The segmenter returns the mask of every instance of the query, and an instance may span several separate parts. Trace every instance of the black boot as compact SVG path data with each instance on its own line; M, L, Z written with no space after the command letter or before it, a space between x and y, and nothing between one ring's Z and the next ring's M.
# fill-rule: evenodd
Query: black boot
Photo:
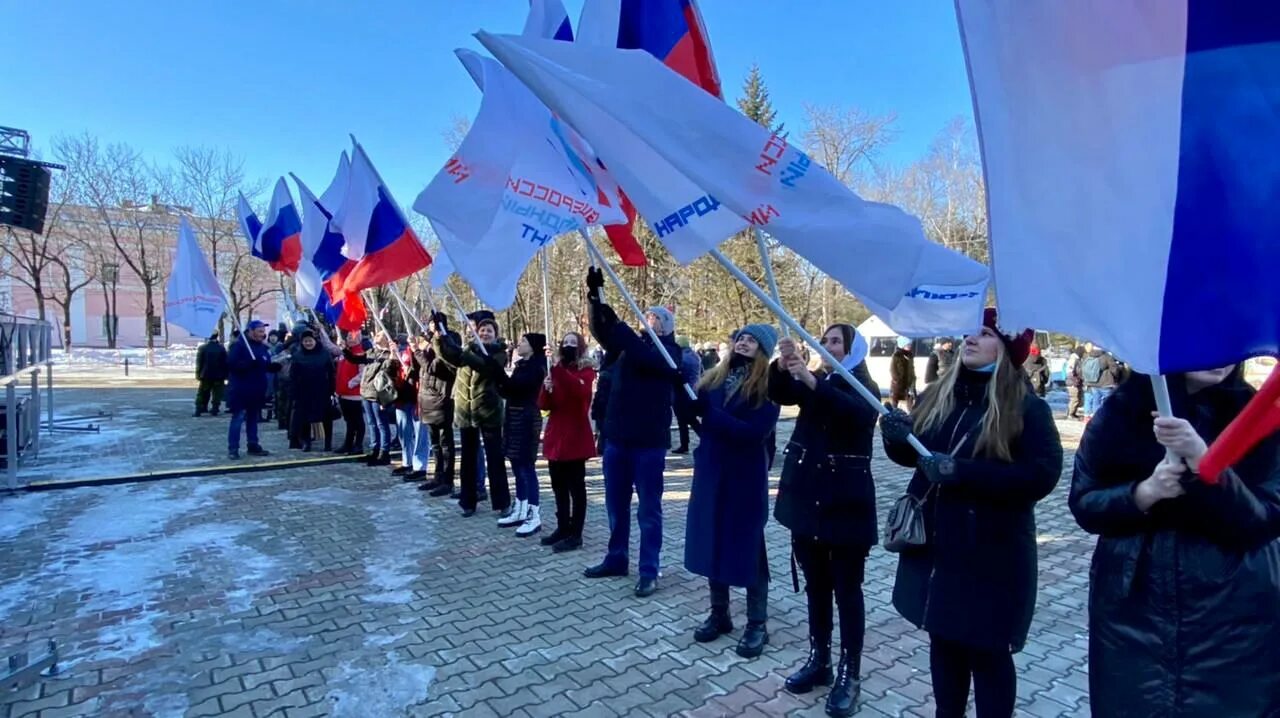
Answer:
M829 637L824 639L810 636L810 649L806 663L793 674L786 679L785 686L788 691L795 694L802 694L807 693L817 686L823 686L830 685L832 681L831 650L831 642Z
M713 641L722 635L727 634L733 630L733 625L726 608L713 608L706 620L695 630L694 635L695 641L703 643Z
M567 536L567 532L564 531L559 524L554 531L540 539L541 546L550 546L555 544Z
M442 483L438 486L430 491L429 495L433 497L447 496L451 496L453 492L453 486L451 481L447 483Z
M766 625L763 621L759 622L753 622L749 621L736 648L738 655L745 658L755 658L761 655L769 640Z
M851 656L842 649L838 666L836 671L835 682L828 695L825 708L828 715L837 718L846 718L854 713L856 701L860 693L860 679L859 672L860 656Z
M389 466L391 463L390 451L383 450L371 464L373 466Z
M375 450L370 453L365 455L361 460L368 466L373 466L377 465L377 461L379 457L379 451Z

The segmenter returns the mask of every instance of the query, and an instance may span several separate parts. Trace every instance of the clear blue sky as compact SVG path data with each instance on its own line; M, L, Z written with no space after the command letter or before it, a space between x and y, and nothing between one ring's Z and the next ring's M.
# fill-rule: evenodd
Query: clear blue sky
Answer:
M481 97L450 50L459 46L479 49L473 31L520 32L527 9L527 0L381 0L375 3L331 0L219 0L200 2L46 0L7 4L4 14L8 34L0 124L29 130L35 146L47 155L50 140L58 134L88 131L106 141L125 141L162 160L180 145L225 146L245 158L249 176L272 179L293 170L318 192L324 188L350 132L361 140L402 204L408 206L448 156L441 135L454 115L474 116ZM896 111L899 137L884 159L903 164L919 156L950 117L971 114L967 81L951 1L816 0L783 3L758 0L702 0L701 7L729 100L736 98L750 64L759 63L781 120L794 130L802 127L801 103L856 105L876 113ZM582 0L565 0L575 26Z

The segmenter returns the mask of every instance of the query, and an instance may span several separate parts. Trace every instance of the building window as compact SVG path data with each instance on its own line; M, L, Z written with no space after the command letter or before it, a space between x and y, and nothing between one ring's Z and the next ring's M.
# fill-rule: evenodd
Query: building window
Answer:
M153 316L149 318L149 325L150 335L154 337L162 337L163 329L161 318Z
M112 284L118 283L119 279L119 265L114 263L110 263L108 264L103 264L101 268L102 276L102 280L107 283Z

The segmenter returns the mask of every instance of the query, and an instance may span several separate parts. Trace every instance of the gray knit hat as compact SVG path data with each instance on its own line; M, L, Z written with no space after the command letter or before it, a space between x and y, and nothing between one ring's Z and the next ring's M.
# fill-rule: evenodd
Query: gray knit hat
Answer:
M766 358L772 357L778 338L778 334L775 328L766 324L751 324L745 326L733 335L735 341L743 334L747 334L755 338L759 345L761 351Z
M675 318L671 311L664 307L660 306L652 306L646 312L646 314L655 314L659 319L660 328L656 332L661 335L669 335L674 333L675 329Z

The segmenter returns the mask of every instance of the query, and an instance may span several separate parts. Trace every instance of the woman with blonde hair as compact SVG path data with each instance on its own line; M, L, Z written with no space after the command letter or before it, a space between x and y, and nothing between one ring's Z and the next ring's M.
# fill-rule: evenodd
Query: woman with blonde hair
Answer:
M957 365L923 392L910 417L898 410L880 420L886 454L896 463L916 469L906 492L922 502L926 540L901 550L893 595L894 606L905 619L929 632L931 675L937 718L964 716L972 679L978 718L1012 716L1016 698L1016 678L1012 655L1023 648L1033 614L1037 588L1037 554L1034 505L1055 487L1063 470L1061 443L1048 405L1032 393L1022 368L1034 335L1030 330L1010 336L999 329L995 308L987 308L981 331L965 338ZM932 454L922 458L906 441L912 431Z
M737 647L738 654L749 659L760 655L769 639L766 627L769 577L763 532L768 516L768 439L775 427L780 408L768 398L769 361L777 341L777 332L768 325L752 324L735 333L732 351L715 367L704 374L698 385L698 398L687 408L692 423L700 421L698 448L694 451L694 471L688 508L685 550L685 568L709 579L711 613L693 634L698 642L709 642L733 630L729 609L729 586L746 587L748 623Z

